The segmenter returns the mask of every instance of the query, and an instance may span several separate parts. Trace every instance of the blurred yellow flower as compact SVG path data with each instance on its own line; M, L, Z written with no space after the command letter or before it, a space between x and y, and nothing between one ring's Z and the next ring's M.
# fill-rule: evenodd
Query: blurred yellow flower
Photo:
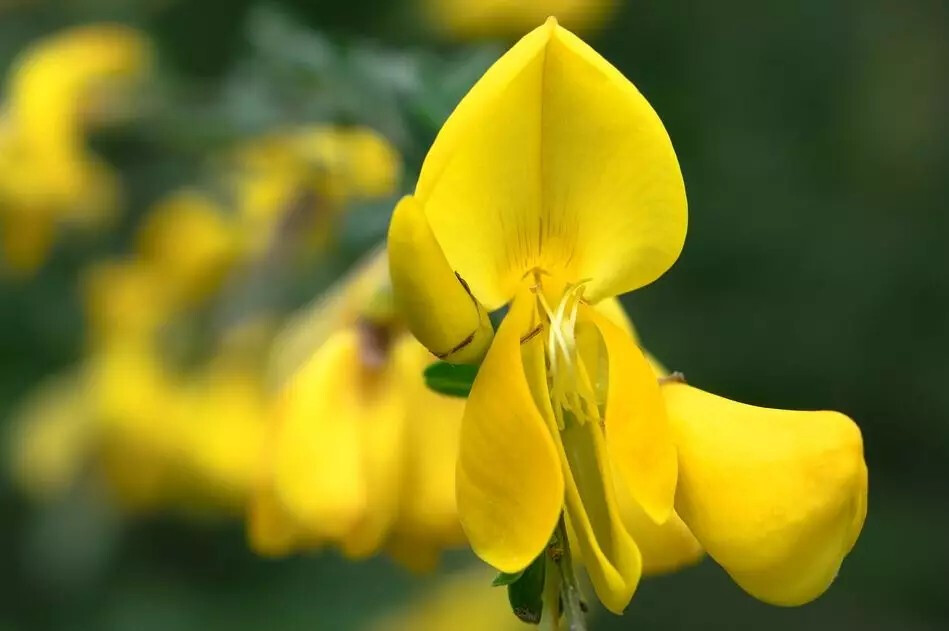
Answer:
M239 236L233 216L207 195L193 190L183 190L172 194L157 203L150 211L139 230L137 242L138 257L154 271L174 304L185 307L207 297L219 288L227 273L241 256Z
M257 366L224 354L192 373L176 375L163 365L160 358L145 345L115 345L95 355L90 362L91 394L99 430L102 470L119 504L132 511L179 510L213 512L241 512L259 476L260 451L264 434L266 401Z
M97 262L83 272L81 285L86 321L86 335L91 347L95 348L110 344L150 344L163 324L167 322L172 312L172 303L162 278L156 268L134 259Z
M28 273L42 263L53 241L54 227L60 223L99 225L110 220L117 208L119 193L115 174L87 149L85 137L89 126L114 119L125 102L118 93L143 77L149 64L149 45L138 31L114 23L71 28L43 39L22 53L14 66L7 83L8 100L0 118L0 224L5 262L13 269Z
M433 27L448 36L466 39L482 38L495 36L514 37L533 27L549 16L555 16L565 27L578 32L586 32L594 30L600 26L612 15L619 0L416 0L422 4L423 10Z
M277 398L272 416L272 435L266 450L266 472L250 510L249 536L254 549L263 554L277 554L329 544L338 545L347 556L360 559L385 549L408 565L422 570L435 564L440 550L463 541L455 510L453 475L458 427L464 402L433 393L424 386L421 372L434 359L382 309L374 309L371 299L346 322L339 322L325 340L317 339L318 348L289 378ZM367 276L376 280L375 293L385 293L385 266L375 262L362 269L366 275L352 282L357 294L365 290ZM322 303L313 318L338 318L351 303L348 296L337 293L332 301Z
M384 615L366 626L367 631L443 631L449 629L453 631L513 631L530 629L538 627L520 621L511 613L505 589L491 586L492 574L487 568L479 567L437 577L437 582L420 596L394 611Z
M437 355L457 362L482 362L464 410L456 475L459 517L475 553L502 572L518 573L544 552L562 514L601 602L616 614L627 606L645 569L647 546L660 543L652 567L673 569L705 549L746 591L766 602L793 606L814 599L827 588L860 531L865 513L866 474L859 428L841 413L766 410L731 402L683 385L659 386L652 366L627 328L616 322L611 298L653 282L676 261L685 239L686 193L672 144L658 116L632 84L585 43L551 19L526 36L489 69L449 117L423 164L415 194L402 200L392 216L388 247L395 298L415 336ZM507 304L511 307L494 337L484 314Z
M261 447L264 441L267 421L265 393L261 383L258 367L225 355L212 360L210 365L189 379L183 389L176 425L179 429L179 440L182 463L179 471L189 484L193 503L199 507L208 505L235 513L242 513L259 477Z
M89 360L90 382L95 417L100 426L101 446L100 467L118 504L131 512L146 512L165 507L174 502L181 489L175 478L181 461L178 457L179 425L176 421L177 385L162 364L154 349L146 344L137 343L124 345L115 344L97 353Z
M378 134L366 128L343 128L317 125L300 127L273 133L249 141L235 151L233 176L241 225L249 248L257 252L267 251L278 238L317 248L327 245L339 215L350 201L395 194L401 171L400 157L392 145Z
M212 200L195 191L183 190L170 195L155 205L146 216L137 236L137 254L129 258L95 263L83 273L82 286L88 330L87 335L93 348L113 342L127 343L131 341L153 343L162 326L216 292L241 255L238 234L231 217Z

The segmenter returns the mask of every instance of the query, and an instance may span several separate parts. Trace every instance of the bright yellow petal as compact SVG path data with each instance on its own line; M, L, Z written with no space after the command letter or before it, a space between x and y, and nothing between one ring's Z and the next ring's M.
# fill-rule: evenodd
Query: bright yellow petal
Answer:
M389 263L394 295L399 309L416 338L439 358L455 363L475 363L483 357L493 336L493 330L485 310L471 294L464 282L450 267L426 220L421 208L413 197L407 195L397 205L390 224L388 236Z
M492 310L510 299L525 272L537 267L569 281L589 280L586 297L593 302L645 285L661 275L677 259L686 233L686 203L684 187L672 144L656 113L631 83L587 45L551 20L526 36L490 68L457 107L443 127L423 165L415 193L452 268L466 278L474 294Z
M290 514L309 530L327 539L337 539L346 535L365 515L368 500L362 452L360 425L370 413L369 406L362 398L367 386L361 382L365 375L359 361L359 337L354 330L346 330L331 337L287 385L277 406L276 419L278 435L274 447L273 481L276 497Z
M583 309L584 316L593 321L600 333L607 351L609 365L605 428L606 441L618 473L635 500L653 521L660 525L668 519L673 509L677 475L676 451L665 408L656 378L649 364L638 347L626 333L606 317L591 309Z
M635 344L639 344L639 336L632 321L621 302L618 298L612 297L599 301L593 308L599 313L621 329Z
M776 605L798 605L817 598L834 579L842 561L858 537L866 514L867 476L860 431L850 419L840 413L827 411L805 412L761 408L731 401L682 384L672 384L662 387L679 451L680 478L676 506L680 515L710 555L752 596Z
M616 471L614 462L614 483L617 505L623 523L635 542L641 553L643 561L643 574L648 576L672 572L696 563L705 555L703 549L680 517L675 512L661 525L654 522L632 497Z
M520 339L527 334L534 301L523 295L514 304L502 324L474 382L463 416L456 476L456 492L460 519L474 551L484 560L502 571L515 572L527 566L547 545L562 509L564 485L559 458L546 424L535 404L523 370Z
M561 433L564 467L569 472L566 478L566 498L567 514L586 568L598 598L610 612L621 614L632 598L642 573L642 559L639 549L622 522L616 500L607 450L599 426L589 421L581 425L571 421Z

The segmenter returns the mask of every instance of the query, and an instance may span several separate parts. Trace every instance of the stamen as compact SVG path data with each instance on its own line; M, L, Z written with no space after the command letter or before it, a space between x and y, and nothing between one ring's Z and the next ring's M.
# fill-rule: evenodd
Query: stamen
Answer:
M549 327L546 347L548 386L557 424L561 430L565 428L565 418L570 417L580 424L589 419L600 422L600 414L592 381L577 349L576 324L584 286L587 281L566 285L556 309L552 309L543 292L539 275L534 275L538 285L533 288L539 309L547 318Z

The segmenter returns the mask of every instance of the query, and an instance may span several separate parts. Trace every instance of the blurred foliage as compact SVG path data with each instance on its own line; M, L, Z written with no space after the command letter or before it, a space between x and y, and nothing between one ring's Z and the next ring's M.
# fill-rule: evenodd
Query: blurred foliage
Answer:
M831 590L811 606L785 610L765 606L742 594L713 563L643 584L625 618L599 615L593 628L820 629L941 629L949 622L949 605L942 594L949 547L941 537L949 527L949 395L944 350L949 347L949 284L945 282L949 153L949 8L939 0L774 4L734 0L709 6L627 2L588 40L636 84L660 114L676 146L690 196L690 233L683 256L665 277L627 302L646 345L694 383L736 399L782 407L841 409L858 421L864 433L871 481L870 513L863 535ZM5 421L40 380L76 364L87 342L78 280L90 261L129 255L146 209L185 184L221 194L219 155L234 143L278 128L317 123L351 123L370 127L394 143L404 160L406 189L443 118L505 45L504 41L459 44L429 29L412 4L367 0L276 3L88 0L70 2L0 1L0 68L5 75L27 43L67 25L114 19L143 29L157 42L156 80L138 102L137 116L95 134L91 148L118 171L127 209L115 231L58 239L51 259L31 281L0 280L0 417ZM0 628L139 629L357 628L437 583L438 577L417 578L383 558L352 565L331 553L279 561L258 559L248 551L242 525L209 518L185 521L173 516L125 520L86 487L76 487L52 505L32 505L4 477L1 481ZM312 299L384 235L392 200L359 201L344 215L333 251L274 284L269 276L251 283L247 300L291 309ZM461 552L443 563L449 570L471 563Z

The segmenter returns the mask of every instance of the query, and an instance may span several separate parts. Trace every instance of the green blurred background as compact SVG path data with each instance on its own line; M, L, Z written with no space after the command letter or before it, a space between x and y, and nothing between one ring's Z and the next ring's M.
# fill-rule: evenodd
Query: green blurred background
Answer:
M645 581L625 617L597 616L594 629L949 629L949 542L949 373L944 356L949 349L949 259L944 241L949 233L949 5L939 0L769 3L726 0L714 3L627 2L587 40L637 85L660 114L676 147L690 196L690 230L683 256L667 275L627 301L646 345L671 368L683 371L691 382L731 398L775 407L840 409L863 428L870 475L869 513L863 534L828 594L802 609L777 609L753 601L710 561L674 576ZM509 41L456 43L427 33L407 5L381 0L254 2L237 0L116 2L0 2L0 71L26 43L65 25L112 18L139 26L156 39L162 82L141 119L95 138L95 147L122 171L130 206L116 234L80 244L60 243L51 262L30 282L3 280L0 286L0 419L44 376L74 363L82 350L83 325L75 286L78 266L107 252L122 252L143 208L174 185L194 180L206 151L224 139L288 121L326 120L369 124L393 141L405 155L407 187L439 125L461 95ZM4 478L0 498L0 629L349 629L439 580L413 576L385 559L349 565L332 553L282 561L260 560L247 551L242 524L188 523L172 517L120 522L103 505L74 496L49 507L30 504ZM316 293L385 232L387 204L352 212L334 261L301 280L285 300L299 303ZM448 569L471 563L461 552L446 559Z

